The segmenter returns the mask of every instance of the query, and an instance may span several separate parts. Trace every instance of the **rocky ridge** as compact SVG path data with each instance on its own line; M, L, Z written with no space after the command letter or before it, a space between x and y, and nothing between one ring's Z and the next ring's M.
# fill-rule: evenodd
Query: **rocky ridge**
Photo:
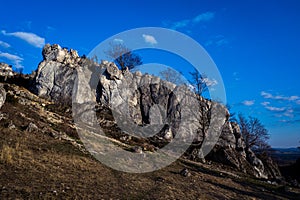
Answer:
M192 106L196 112L192 114L195 119L190 123L192 130L197 136L193 142L195 144L203 142L204 138L209 138L208 125L212 108L217 105L220 110L225 115L219 120L222 125L222 132L216 144L207 157L208 159L229 165L241 171L255 176L261 178L279 178L280 174L276 166L266 166L250 149L246 149L246 146L241 135L239 127L236 123L228 121L228 112L224 106L197 96L188 90L164 81L156 77L138 72L132 73L128 71L123 72L118 69L115 64L103 60L100 64L96 64L78 56L77 52L73 50L68 50L57 45L52 45L46 44L43 50L43 56L44 60L39 64L35 79L35 83L32 89L38 96L50 99L58 103L65 103L70 104L72 97L74 86L79 74L83 73L88 79L97 81L90 81L90 86L92 93L92 98L100 105L121 113L124 109L127 111L125 117L130 119L134 128L127 129L126 132L131 133L139 126L152 126L151 131L155 130L158 133L153 137L157 142L161 141L168 142L174 138L180 129L180 125L185 115L184 106ZM194 146L187 151L185 156L194 160L198 158L202 158L198 147ZM186 98L184 99L186 103L183 106L178 99L183 100L183 93ZM83 95L81 101L84 101L87 96ZM162 124L164 126L155 126Z
M138 72L132 73L128 71L120 71L115 64L103 60L100 65L92 63L93 67L99 69L102 73L96 77L100 80L95 82L91 86L95 98L99 104L104 105L118 112L122 112L127 111L126 115L134 124L141 125L149 125L166 124L162 127L159 127L157 136L163 140L170 140L175 137L177 131L183 114L182 107L178 101L178 98L182 93L175 91L182 91L183 88L164 81L159 78ZM57 45L52 45L47 44L43 50L43 60L40 64L37 71L35 90L37 95L43 97L47 97L55 101L71 101L74 82L78 75L78 71L85 71L89 68L88 79L92 77L91 67L84 62L85 59L79 57L76 51L64 49ZM233 122L229 122L227 118L221 123L223 128L220 137L212 151L207 157L212 160L230 165L242 171L256 176L262 178L276 178L280 177L280 173L277 167L266 167L264 163L249 149L247 149L240 132L239 126ZM187 105L194 108L197 104L197 109L196 118L191 125L197 134L194 144L203 142L203 136L208 136L209 114L214 103L202 98L198 98L190 91L184 89L185 96L191 97L185 101ZM199 158L199 148L190 148L187 156L193 159ZM127 132L132 133L134 130L124 126ZM221 107L221 110L229 115L225 107Z

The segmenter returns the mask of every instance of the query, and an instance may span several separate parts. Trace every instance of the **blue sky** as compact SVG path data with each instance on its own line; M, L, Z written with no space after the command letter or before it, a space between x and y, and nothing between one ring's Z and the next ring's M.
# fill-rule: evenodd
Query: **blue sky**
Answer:
M37 68L38 63L42 60L41 51L44 43L57 43L64 47L76 49L80 55L87 54L98 44L109 37L120 32L139 27L161 27L173 29L188 35L201 44L208 52L218 67L221 74L226 88L227 100L234 112L239 112L259 118L270 132L271 136L270 142L273 147L287 147L299 145L300 137L300 38L300 1L296 0L238 1L217 1L213 0L201 1L175 1L92 1L88 0L82 1L15 1L1 1L0 24L0 61L8 62L16 68L24 68L24 72L29 73ZM154 40L148 37L148 41ZM181 71L187 71L182 67ZM144 59L147 63L149 58Z

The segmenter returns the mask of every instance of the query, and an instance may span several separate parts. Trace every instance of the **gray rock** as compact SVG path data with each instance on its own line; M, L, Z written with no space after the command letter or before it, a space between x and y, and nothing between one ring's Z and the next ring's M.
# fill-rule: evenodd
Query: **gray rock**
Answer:
M16 127L11 120L10 123L9 123L7 128L11 129L15 129Z
M6 99L6 93L5 89L4 89L2 84L0 84L0 110L1 108L4 104Z
M30 132L35 132L39 130L39 129L34 123L30 122L26 129L26 131L32 133Z
M185 176L183 177L187 177L191 176L191 174L188 169L184 168L184 169L180 171L180 175Z
M69 52L66 48L62 48L56 44L53 45L47 44L44 47L42 52L44 60L40 63L38 67L37 72L35 79L35 85L33 89L36 94L41 97L49 98L58 102L63 103L71 104L72 91L77 74L76 73L76 68L80 66L81 59L79 57L76 51L71 49Z

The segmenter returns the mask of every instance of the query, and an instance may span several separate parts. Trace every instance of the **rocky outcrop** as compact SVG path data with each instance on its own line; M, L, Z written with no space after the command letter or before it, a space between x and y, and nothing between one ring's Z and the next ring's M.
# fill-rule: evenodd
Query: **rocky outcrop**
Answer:
M35 80L35 84L33 89L36 94L41 97L49 98L61 103L70 103L71 99L74 82L76 78L76 68L80 65L81 59L75 50L63 48L56 44L52 45L46 44L43 49L42 53L44 60L39 64Z
M250 149L246 149L239 127L236 123L228 122L229 113L225 107L220 104L205 99L197 96L187 88L183 86L178 86L160 79L161 78L138 72L132 73L128 71L120 71L115 64L103 60L100 65L79 57L76 51L64 49L57 45L46 45L43 50L43 56L44 60L40 63L37 71L35 89L37 95L51 99L57 102L68 102L70 105L75 81L77 89L75 93L81 92L75 99L77 103L81 103L92 100L112 110L114 119L120 128L125 132L136 136L150 138L152 142L159 147L161 142L165 144L175 139L177 135L181 135L181 141L185 142L192 137L193 146L187 151L189 158L194 159L197 157L203 159L206 154L205 150L209 150L215 145L213 149L206 158L213 160L232 166L246 173L262 178L273 176L269 174L270 169L265 167L263 163ZM82 77L86 78L86 82L79 82ZM89 87L84 86L85 83L89 83ZM223 127L223 129L218 129L218 127ZM92 91L90 95L88 90Z
M241 135L239 126L234 122L226 122L223 128L222 133L217 143L214 148L207 157L212 160L226 164L236 168L246 173L262 178L268 178L268 173L265 168L261 160L257 158L251 149L247 149L243 139Z
M5 63L1 62L0 63L0 78L3 82L4 81L8 78L14 76L13 69L12 71L12 66L9 65Z
M5 89L4 89L2 84L0 84L0 110L1 108L4 104L6 99L6 93Z

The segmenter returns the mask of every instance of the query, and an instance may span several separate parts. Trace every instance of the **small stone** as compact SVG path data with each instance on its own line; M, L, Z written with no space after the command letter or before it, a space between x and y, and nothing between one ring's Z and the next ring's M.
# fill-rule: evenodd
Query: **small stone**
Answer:
M182 176L187 177L191 176L191 174L188 169L184 168L184 169L180 171L180 173Z
M16 127L11 120L8 126L8 129L15 129Z
M133 146L133 151L136 153L142 154L143 153L142 149L143 148L139 146L135 146L134 148Z
M39 130L39 128L33 123L31 121L26 129L27 132L34 132Z

